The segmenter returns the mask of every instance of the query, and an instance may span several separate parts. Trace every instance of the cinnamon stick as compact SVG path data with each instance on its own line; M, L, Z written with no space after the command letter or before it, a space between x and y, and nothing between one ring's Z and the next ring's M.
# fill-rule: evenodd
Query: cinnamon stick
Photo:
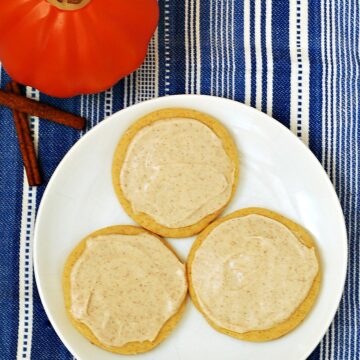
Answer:
M32 100L20 95L0 90L0 105L3 105L17 111L29 114L61 124L72 127L76 129L83 129L85 125L85 119L81 117L75 115L58 109L49 105Z
M40 185L42 181L38 164L35 150L30 130L28 121L27 114L20 112L16 110L13 110L13 118L15 127L17 134L19 146L23 160L24 165L27 178L30 186L35 186ZM6 88L9 93L20 95L20 90L19 86L16 82L12 81L7 84Z

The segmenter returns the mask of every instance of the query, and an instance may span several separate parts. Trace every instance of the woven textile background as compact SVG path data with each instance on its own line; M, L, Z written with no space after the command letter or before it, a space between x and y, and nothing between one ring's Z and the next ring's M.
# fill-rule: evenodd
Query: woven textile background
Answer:
M234 99L262 110L290 128L308 145L322 163L335 186L345 213L350 245L348 274L345 291L338 313L327 334L309 359L360 359L359 252L359 180L359 124L360 2L356 0L160 0L161 16L159 27L150 45L147 59L140 69L104 93L61 100L47 97L28 87L26 95L82 115L88 119L87 130L114 112L138 102L154 97L185 93L210 94ZM47 182L61 159L82 134L62 126L32 118L32 128L46 182L39 188L29 188L25 179L10 111L0 106L0 313L0 359L73 359L62 344L49 323L38 296L32 268L32 236L36 212ZM3 88L9 79L3 69L0 80Z

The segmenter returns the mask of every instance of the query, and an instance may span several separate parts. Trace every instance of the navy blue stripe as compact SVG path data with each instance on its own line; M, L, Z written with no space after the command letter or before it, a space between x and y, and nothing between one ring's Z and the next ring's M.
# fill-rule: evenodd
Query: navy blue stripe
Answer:
M124 84L123 86L124 80L120 80L113 88L112 107L113 114L114 113L120 110L124 107Z
M263 112L267 112L267 69L268 71L267 63L266 40L266 5L267 7L266 1L262 1L261 4L261 39L262 61L262 101L261 108Z
M194 65L193 52L195 51L193 48L193 34L191 30L192 28L192 20L190 15L192 8L191 0L188 0L188 13L184 15L187 16L187 29L186 29L188 36L188 44L187 42L188 50L188 58L189 62L188 67L188 87L186 88L186 92L189 93L193 93L192 89L194 88L192 86L194 79L192 76L192 68Z
M335 189L339 194L339 184L333 170L334 154L336 157L336 149L334 149L332 141L335 128L338 124L334 122L332 118L333 114L333 96L334 64L335 58L334 60L332 53L332 40L334 35L332 32L332 11L333 1L329 0L325 9L325 41L326 57L325 55L327 71L325 79L326 93L326 117L325 117L327 126L326 141L331 141L325 152L326 169L330 178L335 185ZM332 326L328 333L329 350L330 356L334 356L332 349L335 350L336 336L337 335L335 330ZM334 322L336 325L341 326L341 321L340 313L344 311L344 295L340 304L338 312L335 317ZM327 160L328 156L330 160Z
M356 332L354 340L356 341L357 346L351 346L352 352L355 356L359 353L360 343L360 329L358 325L359 324L360 310L360 293L359 283L360 263L360 242L357 240L360 239L360 213L359 202L360 194L358 190L354 192L351 201L354 211L352 234L352 252L355 256L354 263L353 274L355 285L353 290L354 306L357 313L357 323L355 326ZM354 29L353 54L355 68L357 72L353 81L354 87L357 91L355 91L355 99L360 96L360 80L359 76L360 66L360 56L359 58L360 51L358 38L360 38L360 8L358 2L354 0L356 12L355 14ZM360 144L360 120L359 105L353 108L358 112L354 112L354 123L355 129L354 134L356 135L355 142L358 147L354 149L354 160L353 164L357 171L357 175L360 175L360 169L358 167L360 163L360 154L359 150ZM360 176L354 179L354 187L360 190ZM358 207L356 207L355 200L356 198L358 202Z
M96 123L98 123L102 121L104 119L105 115L105 94L104 92L102 93L97 94L97 100L96 119Z
M39 156L39 161L43 170L44 184L43 186L38 188L38 198L41 199L42 193L50 178L59 163L72 146L80 137L80 132L77 130L45 120L40 120L39 125L39 144L38 148ZM76 114L80 114L80 103L79 98L63 99L52 98L40 93L41 101L55 106L66 111ZM87 123L90 123L94 120L89 118Z
M0 132L0 180L1 184L0 189L0 258L0 307L1 311L0 322L0 357L4 359L12 359L16 357L17 347L17 338L19 303L19 249L20 227L13 225L21 223L23 169L22 162L16 139L16 132L13 123L11 111L3 107L0 107L0 117L1 121ZM4 87L9 79L5 72L1 70L1 87Z
M241 102L245 102L245 60L244 37L244 29L243 25L244 11L244 0L235 1L234 12L234 49L235 61L236 65L235 74L236 74L235 81L235 87L234 91L235 99Z
M159 36L159 95L161 96L165 95L164 84L166 72L165 71L165 55L164 57L165 46L164 13L165 5L168 3L170 28L169 32L171 41L170 46L170 72L168 73L170 77L170 85L168 94L181 94L185 93L185 74L186 70L185 65L185 43L184 28L185 6L185 1L175 2L177 1L159 0L160 12L160 20L158 28Z
M322 153L322 76L323 72L321 58L321 16L320 11L313 11L314 7L319 5L318 0L309 0L308 23L308 32L313 35L309 37L309 50L310 72L311 75L309 80L310 84L310 89L309 98L311 99L309 105L309 147L316 156L321 161Z
M354 76L355 72L356 57L354 57L353 48L358 40L354 35L355 31L355 26L349 26L350 22L356 24L354 1L347 2L347 10L346 14L351 16L346 18L347 37L350 45L346 44L347 54L347 60L349 64L349 71L347 72L348 80L347 82L349 95L348 100L349 117L348 126L348 134L347 139L344 143L344 147L340 156L346 156L349 158L347 164L346 174L348 174L347 180L349 183L343 205L346 209L346 217L350 240L349 253L350 253L348 267L347 286L345 291L346 307L346 312L344 316L349 313L353 314L356 310L354 306L358 306L359 302L353 302L353 298L357 296L356 289L357 286L353 287L354 281L354 277L358 280L358 273L356 269L359 265L357 261L356 247L356 238L353 232L355 223L354 212L358 211L354 206L354 187L355 183L352 179L355 175L355 162L356 150L354 146L354 132L356 124L354 103L355 99L355 92L356 80ZM345 351L344 355L350 358L354 358L358 355L353 347L355 331L359 329L353 315L349 320L348 328L352 329L347 338L343 340L347 346L343 347ZM350 159L350 150L354 154L354 158Z
M202 50L201 55L201 71L207 74L211 74L211 46L213 39L211 39L210 30L210 25L208 19L210 16L210 0L205 2L200 2L200 11L202 15L200 18L200 30L201 28L200 37L200 42ZM201 85L200 92L203 94L211 95L211 81L210 76L201 77Z
M193 43L192 43L194 58L193 57L194 67L194 80L193 91L191 92L197 92L198 83L197 76L199 70L200 72L200 68L198 66L197 57L201 54L198 54L197 48L199 39L197 39L196 28L196 8L197 2L202 2L199 0L194 0L192 9L193 13L193 21L192 25L193 31L192 37L193 35ZM191 5L191 0L190 2L190 7ZM200 79L200 83L201 85L201 81Z
M343 165L341 171L342 176L348 175L347 179L343 178L342 182L347 187L342 186L340 201L344 210L345 219L347 226L349 239L351 239L350 226L352 225L349 223L350 217L350 211L348 199L351 195L350 188L351 184L349 176L350 176L352 170L349 161L349 152L344 152L345 148L349 149L349 144L351 140L350 127L352 120L350 117L350 111L347 112L341 114L342 116L341 121L337 121L337 123L342 123L344 135L344 139L341 145L343 145L337 149L341 152L341 160ZM341 62L345 63L347 68L344 68L342 74L344 79L348 78L348 81L344 82L345 86L342 98L344 101L342 105L346 108L351 104L351 86L349 82L350 80L351 65L349 61L350 50L346 45L346 50L343 54ZM347 285L350 279L350 271L354 271L350 268L352 261L351 257L349 257L348 267L348 271L343 299L337 318L344 320L343 316L347 317L346 315L350 304L347 301L350 289ZM346 18L341 17L341 27L343 27L340 33L340 43L343 44L348 41L350 33L348 33L349 27L347 25L347 16L349 9L344 3L341 9L346 16ZM350 335L346 326L342 333L338 332L338 336L345 345L349 340ZM348 355L348 346L344 346L344 348L340 350L342 356ZM349 251L351 251L351 243L350 241ZM352 319L348 319L349 324ZM345 93L347 96L347 100L344 95ZM345 119L347 115L349 119Z
M37 194L37 206L39 204L46 186L52 174L64 156L72 146L80 138L80 132L70 128L44 120L40 120L39 125L39 140L38 153L39 161L43 170L43 176L44 182L42 186L38 187ZM60 340L51 326L47 318L40 301L36 287L34 285L33 302L33 321L32 344L31 354L34 359L41 355L43 359L49 358L58 359L71 359L70 354L62 344ZM41 101L51 104L59 108L76 114L80 114L80 97L76 97L71 99L57 99L40 94ZM94 119L89 118L87 123L92 123Z
M325 74L325 83L323 91L324 95L325 102L324 107L324 115L326 120L325 123L325 130L324 128L325 134L325 144L328 144L328 136L329 122L327 118L329 104L328 83L326 80L329 78L329 67L330 69L329 63L327 47L328 41L327 22L328 24L327 13L328 13L327 4L329 0L324 0L324 17L323 21L324 33L324 47L323 51L324 53L324 61L325 65L324 70ZM324 160L322 165L323 165L325 169L329 174L328 154L329 150L327 145L324 152Z
M331 32L335 38L335 47L337 63L332 65L338 69L336 83L331 82L337 91L337 97L332 99L331 103L336 102L335 119L333 126L336 128L338 141L335 151L336 163L337 164L335 174L333 172L329 172L336 181L336 190L343 208L346 223L348 218L348 208L344 207L344 200L346 197L345 190L348 185L347 182L349 180L344 178L345 172L347 171L346 166L347 155L343 153L342 149L347 140L348 136L345 128L347 125L344 115L347 116L342 110L344 103L344 96L347 91L342 85L345 71L344 63L345 59L345 55L342 50L342 44L345 39L341 39L345 34L342 29L344 24L342 18L342 11L345 6L339 7L336 2L331 4L330 12L334 8L336 18L340 21L335 21L335 28L331 27ZM347 304L346 299L347 295L345 291L336 316L334 322L336 329L334 333L336 345L338 342L343 343L347 341L349 334L346 326L344 329L344 317L341 315L346 313ZM334 345L334 356L338 357L342 357L341 353L342 349ZM329 166L333 167L332 160ZM342 94L339 93L341 88ZM340 48L336 45L339 44Z
M320 357L320 346L317 346L310 356L309 355L308 360L318 360Z
M201 93L209 95L211 94L211 78L212 74L211 63L211 47L214 42L214 38L211 38L210 26L214 26L207 21L210 17L210 1L203 2L199 3L201 4L201 9L200 26L201 30L200 34L201 50L202 48L201 58L201 67L202 73L208 74L208 76L202 76L201 81Z
M338 185L336 190L338 191L343 209L348 230L349 209L346 205L346 201L347 195L345 191L349 191L348 187L350 184L349 180L344 177L346 173L349 174L349 170L346 165L348 154L344 153L343 149L347 146L347 139L349 139L349 134L346 128L349 124L345 117L349 114L341 110L348 105L347 104L348 100L345 100L346 94L349 95L348 89L344 80L347 76L348 70L346 69L348 65L346 61L347 54L343 51L343 45L347 38L346 33L347 24L343 17L346 12L346 7L344 3L342 7L336 6L335 10L337 15L339 15L339 20L335 29L339 46L337 49L337 58L342 67L340 69L337 63L339 72L338 77L338 81L336 85L337 89L342 91L342 95L338 94L336 101L338 102L337 107L337 114L334 125L339 128L338 124L342 125L339 130L342 141L339 144L337 148L337 155L336 157L338 165L337 167L338 173L333 176L337 175L337 181ZM347 328L343 328L344 316L346 320L346 309L348 305L346 300L348 295L346 289L345 289L342 302L341 302L338 313L335 319L335 323L339 326L342 331L337 331L335 335L341 343L345 343L349 336ZM350 256L348 265L350 265L351 259ZM347 282L349 278L349 273L348 271ZM348 234L349 239L352 234ZM340 164L339 161L339 152L340 154ZM340 77L343 80L340 82ZM352 249L349 246L349 251Z
M291 64L289 44L289 3L280 1L272 1L272 37L273 59L273 117L288 127L290 126L290 87Z

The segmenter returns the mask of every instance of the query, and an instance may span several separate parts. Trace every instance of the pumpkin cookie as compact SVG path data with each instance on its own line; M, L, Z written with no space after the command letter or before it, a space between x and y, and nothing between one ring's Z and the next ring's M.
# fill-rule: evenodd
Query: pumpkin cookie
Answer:
M160 238L140 228L132 226L113 226L94 232L81 241L70 254L66 262L63 274L63 286L66 310L74 327L92 343L106 350L121 354L134 354L149 351L163 341L175 327L183 314L187 290L185 267L166 243Z
M320 284L320 263L315 244L311 236L303 227L272 211L259 208L250 208L240 210L214 222L201 233L193 244L188 260L187 268L190 293L193 302L212 327L218 331L242 340L255 341L266 341L281 337L299 325L310 311L317 297Z
M115 151L112 172L113 184L118 198L128 215L145 228L160 235L170 237L186 237L198 233L203 229L222 212L233 196L238 182L239 162L236 145L227 130L217 120L206 114L194 110L174 108L156 111L145 116L133 124L122 137Z

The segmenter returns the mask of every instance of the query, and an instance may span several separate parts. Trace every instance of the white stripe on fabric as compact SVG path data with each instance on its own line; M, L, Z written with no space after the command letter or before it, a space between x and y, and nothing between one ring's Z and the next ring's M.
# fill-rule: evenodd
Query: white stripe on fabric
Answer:
M341 12L337 10L337 18L336 20L338 24L338 29L336 30L333 26L333 32L337 31L336 32L335 36L333 37L337 39L337 45L336 50L339 55L337 60L339 69L339 83L340 85L338 91L338 105L334 112L336 114L335 121L339 123L339 146L338 144L339 149L342 149L344 143L343 128L344 121L343 116L344 115L342 111L339 111L339 109L343 108L344 96L342 89L343 78L342 74L344 70L343 58L341 55L341 50L342 52L341 45L342 47L341 36L342 30L340 30L341 18ZM341 186L338 189L339 198L342 199L343 193ZM344 185L346 188L346 181ZM334 86L337 86L336 82ZM335 102L334 99L333 97L333 102ZM339 167L340 169L340 163ZM336 53L335 56L336 58Z
M92 117L93 126L97 125L98 121L99 105L99 94L93 94L91 97L91 102L92 114L91 119Z
M336 186L336 175L335 171L336 161L336 157L334 154L331 168L331 153L335 154L337 133L335 129L338 121L342 122L347 120L335 119L336 109L336 92L332 93L332 89L336 91L336 81L332 81L333 77L337 75L335 67L338 66L335 58L334 47L334 7L334 3L330 4L331 0L321 1L321 39L322 61L323 74L322 75L322 163ZM326 360L335 358L335 329L339 327L338 323L340 318L337 316L330 326L329 329L320 345L320 359ZM340 311L344 312L345 303L343 300L340 304ZM340 348L339 343L337 347L338 351L339 359L343 360L340 355ZM347 92L345 88L345 93L340 100L344 97L347 98ZM340 181L339 191L341 196L342 191ZM332 17L332 30L330 27L331 15ZM343 320L346 321L347 316L343 316ZM346 66L347 66L345 61L345 73L347 73ZM330 14L330 7L332 4L332 11ZM342 167L342 163L337 165ZM345 98L345 105L347 101Z
M131 73L128 77L127 86L127 93L126 91L127 97L127 106L131 106L133 104L132 100L131 89L132 84L131 86L133 79L132 75Z
M354 142L355 146L355 172L354 176L355 180L354 193L353 192L354 200L354 205L353 232L354 235L358 234L358 217L359 209L358 205L359 191L358 187L359 171L359 146L358 131L355 130ZM353 51L353 55L354 59L358 59L358 53L360 49L360 37L356 38L356 32L354 31L353 45L351 48ZM355 78L354 80L356 85L355 88L354 98L359 99L358 89L359 79L359 62L354 60L355 70ZM359 299L359 295L357 298L355 294L353 296L353 305L355 310L355 314L354 323L359 325L358 318L358 304L356 299ZM355 6L356 10L355 15L355 22L357 29L359 29L360 17L360 8L357 6ZM354 342L354 349L358 349L358 334L359 328L358 326L355 327ZM358 281L357 285L360 292L360 277L354 273L353 276L354 280L353 285L353 289L356 289L356 281ZM359 264L359 248L357 248L355 252L355 264ZM359 103L355 108L355 119L359 119ZM355 128L359 126L355 121Z
M331 108L330 106L331 80L331 72L332 64L330 55L330 19L329 15L330 11L329 5L329 1L326 0L324 7L324 16L323 18L325 22L323 30L324 34L324 46L323 46L325 57L323 67L326 69L323 73L324 78L323 79L323 95L324 93L323 99L324 105L325 103L323 114L323 126L325 130L323 142L323 148L324 156L325 168L331 177L330 166L331 142L331 132L330 134L331 122L330 112ZM324 338L324 344L323 359L329 359L331 355L331 343L333 338L334 328L334 321L330 327Z
M89 103L88 110L89 108L89 115L87 119L89 119L91 124L91 128L95 127L94 126L94 115L93 117L94 111L94 94L89 94L91 95L87 95Z
M325 47L326 51L326 58L327 78L325 79L326 85L326 95L325 99L326 103L326 117L325 121L327 133L326 134L326 140L325 147L327 155L326 169L331 179L332 177L330 163L332 150L331 143L331 129L332 125L329 119L331 119L330 109L330 105L331 81L328 80L332 78L331 77L332 65L330 49L330 19L329 15L330 9L329 3L331 0L326 1L326 9L325 7L326 16L325 39L326 43Z
M138 70L133 74L134 78L130 80L130 91L133 96L135 103L141 102L158 96L159 92L158 75L159 71L158 67L159 63L158 56L158 31L156 31L154 35L149 44L148 50L146 58L144 62ZM168 69L170 64L170 56L165 55L165 69ZM165 78L165 83L168 82Z
M300 34L297 34L297 25L296 0L290 0L289 19L289 29L290 27L289 36L290 49L291 67L291 87L290 91L291 95L290 111L290 128L292 132L297 133L297 118L298 114L297 109L298 89L297 82L298 71L297 60L297 42L300 38Z
M297 2L297 14L300 15L301 33L301 40L300 50L301 48L302 72L299 67L298 74L300 79L301 76L302 88L303 90L301 99L300 97L300 92L298 97L299 103L302 99L301 140L307 145L309 145L309 115L310 101L309 97L310 91L310 69L309 52L308 37L309 39L308 30L308 0L301 0L301 6L299 0Z
M92 95L86 95L87 104L86 107L87 116L86 117L87 120L90 125L89 127L91 130L94 125L93 122L91 107L92 107L91 96Z
M81 95L80 98L80 116L84 116L84 111L83 113L84 105L84 95ZM80 138L85 133L87 128L87 123L85 129L82 129L80 133Z
M201 40L200 17L200 0L185 0L185 67L185 93L201 93Z
M353 197L357 197L354 187L354 183L358 178L354 177L356 169L354 169L354 163L356 160L358 153L353 151L356 146L354 142L356 130L354 133L354 109L356 106L358 99L354 97L353 84L354 80L354 69L357 58L352 56L352 49L356 46L354 40L351 35L351 30L349 30L349 24L356 24L356 8L351 7L352 1L349 2L348 21L346 22L349 31L347 49L349 53L349 58L348 58L350 70L345 73L349 75L350 83L349 100L350 106L346 109L350 109L350 119L346 118L346 124L349 123L349 138L345 139L343 153L340 152L339 157L344 157L346 161L344 168L345 169L344 176L345 179L350 179L350 189L346 190L347 197L344 202L345 208L348 208L348 225L349 237L355 235L354 228L354 214L352 200ZM354 264L358 264L356 251L352 252L353 259L349 259L348 266L348 273L346 286L348 290L347 293L347 300L346 304L348 308L348 312L344 312L345 316L342 317L348 319L349 335L346 339L349 343L345 343L344 350L344 354L345 356L346 346L349 350L347 359L351 359L351 354L350 347L357 349L356 345L357 316L357 305L353 292L350 292L349 289L355 289L355 279L357 275L355 268L351 268L351 261L354 261ZM349 116L349 111L345 113ZM352 34L356 33L353 29ZM347 169L351 170L348 173ZM338 336L339 341L340 336Z
M336 41L335 24L335 5L336 4L332 3L331 10L331 52L332 66L333 73L333 77L330 82L332 83L332 92L331 99L332 109L331 111L332 115L331 120L333 129L332 140L332 147L334 150L333 152L332 165L333 183L336 188L338 182L338 177L336 176L337 162L337 151L341 148L337 146L338 136L337 129L340 124L340 130L342 126L342 122L338 123L337 114L337 70L338 66L336 54L336 46L335 39ZM339 182L339 191L341 188L341 182ZM332 345L334 348L334 341ZM342 166L339 164L339 168ZM346 181L345 184L346 187Z
M198 94L202 93L201 92L201 42L200 21L200 1L202 0L196 0L196 26L195 24L196 32L196 69L197 73L196 80L196 87L195 92Z
M224 0L218 2L220 7L220 48L221 52L220 53L221 65L221 69L219 73L218 74L220 73L221 77L220 76L221 83L220 81L221 87L221 97L225 97L225 85L224 87L225 79L225 73L224 75L225 69L225 54L224 47L226 46L224 42L224 35L223 35L226 30L224 27L224 16L225 18L223 6Z
M232 0L231 13L232 14L231 21L231 43L232 63L232 99L236 99L236 89L235 84L236 72L235 53L235 38L234 34L235 30L235 6L234 4L235 0Z
M89 108L90 110L90 96L85 96L86 104L85 108L86 110L86 119L89 119L90 113ZM88 129L91 129L91 122L89 121L87 121Z
M309 68L308 45L308 0L302 0L300 5L300 0L290 0L290 37L291 75L291 103L290 128L307 146L309 141Z
M129 77L125 77L124 80L123 85L124 83L124 87L123 104L123 108L126 108L128 105L127 96L128 98L127 92L128 94L128 85Z
M165 8L164 12L165 16L164 21L164 39L165 57L165 61L167 65L165 67L165 83L164 92L167 96L170 92L170 61L171 57L170 48L170 7L169 0L165 0L164 8ZM157 80L159 77L159 63L158 48L159 38L158 29L157 29L154 37L155 65L155 76ZM158 85L158 81L156 81L156 86L155 93L157 97L159 93Z
M344 65L347 66L341 53L341 34L343 34L344 29L339 29L336 31L335 27L336 23L334 17L332 20L332 30L331 34L332 38L332 58L334 62L339 69L339 89L338 100L336 97L337 85L336 76L334 75L333 87L332 104L334 109L333 112L333 118L328 120L336 127L338 124L339 128L338 135L339 139L337 148L334 141L333 146L340 154L338 167L340 172L342 169L347 170L342 166L347 162L346 155L345 159L341 156L341 152L345 141L346 141L346 125L347 119L343 118L347 116L339 109L342 109L344 105L344 96L346 96L346 89L344 94L342 88L342 73L344 70ZM339 325L341 319L342 317L342 325L345 325L346 320L350 319L345 316L341 317L337 315L331 325L332 329L332 337L331 352L334 356L335 341L334 340L335 330ZM339 177L338 188L338 194L341 202L343 202L343 197L347 190L347 181L343 181ZM333 165L332 169L333 177L332 181L336 186L337 180L336 170L334 167L336 163L336 153L334 150L333 159ZM339 308L339 312L345 313L344 293ZM340 354L340 332L337 335L337 342L336 347L339 358ZM338 10L337 15L338 28L340 28L341 19L340 18L341 12ZM332 16L335 17L334 5L332 8ZM336 49L339 54L339 59L336 59ZM339 101L336 108L335 106L335 99ZM336 38L338 46L336 48ZM343 131L345 131L345 136L343 135ZM336 135L334 133L334 140ZM346 204L344 210L346 211Z
M17 355L17 360L30 359L31 355L33 317L33 267L32 254L33 248L32 244L33 230L36 212L36 202L37 188L28 186L25 170L23 174L24 179L23 184L22 210L20 236L19 267L19 321L18 332ZM36 152L38 148L39 125L39 121L37 117L30 117L30 127ZM27 86L26 91L27 97L35 100L39 100L39 92Z
M266 3L266 45L267 53L266 51L267 59L267 107L266 111L269 116L272 116L272 110L273 88L273 64L272 41L272 0L267 0Z
M340 111L338 116L332 119L333 126L336 130L336 124L340 124L340 143L337 149L333 141L334 150L333 155L333 165L332 169L334 186L338 183L339 195L344 207L344 212L349 213L347 226L350 236L351 232L351 216L349 212L351 212L351 198L347 199L347 195L352 193L352 163L348 164L348 145L351 145L352 137L348 138L348 123L352 121L352 117L348 118L349 111ZM338 40L344 45L343 57L341 54L337 60L334 55L335 72L338 66L340 66L340 76L342 71L347 75L352 68L348 69L348 49L344 40L347 35L348 25L346 15L346 7L344 3L342 7L342 27L340 31ZM344 330L348 326L350 333L353 325L349 322L352 320L350 302L350 291L343 293L342 299L340 304L339 311L343 316L336 317L332 325L338 327L341 319ZM339 99L339 103L340 109L348 109L353 106L351 102L349 104L348 96L351 96L347 89L347 84ZM345 356L347 346L346 342L351 336L351 332L348 337L343 335L343 346L339 347L340 337L340 332L337 335L337 343L338 357L343 351L343 356ZM344 171L341 175L336 173L336 154L335 150L339 150L339 171ZM350 271L348 271L348 275L346 279L345 287L349 288L350 279L351 279ZM342 181L340 176L345 176L344 187L342 190ZM332 349L331 353L334 354L334 334L332 340ZM348 189L348 180L350 177L350 189ZM341 154L344 148L346 149L346 154ZM347 170L350 164L350 175ZM344 137L342 136L343 128L344 124ZM336 81L332 87L336 88ZM332 100L335 104L335 95ZM338 182L336 174L340 177ZM332 4L333 10L336 4ZM347 293L347 301L344 300ZM331 32L334 33L334 26ZM348 267L351 262L349 260ZM349 47L351 45L349 40ZM348 309L349 314L346 313ZM335 136L335 130L333 136Z
M329 33L328 22L329 24L328 15L329 11L328 6L328 1L325 1L324 16L325 23L324 30L324 42L325 62L324 64L326 77L324 79L324 84L323 93L326 95L322 98L325 104L325 108L323 114L324 119L323 123L325 131L323 142L323 148L325 160L326 167L324 168L328 171L327 167L329 163L330 159L328 156L330 153L329 145L326 140L329 138L328 129L328 121L327 123L328 115L328 103L327 105L328 97L328 89L330 81L329 82L328 70L329 72L327 59L329 58L328 51L329 47L327 34ZM331 326L325 335L325 344L324 359L329 359L329 346L330 342Z
M190 64L189 51L189 1L191 0L185 0L185 17L184 21L185 39L185 93L189 95L189 68Z
M346 11L347 7L342 5L342 15L343 17L342 22L341 35L341 40L343 47L343 56L339 61L344 64L344 73L347 77L351 70L351 66L349 66L348 45L350 46L350 43L346 43L345 38L347 37L348 19L348 15ZM349 145L348 141L351 141L351 139L347 139L348 127L348 123L352 120L348 118L348 112L350 111L345 111L345 113L341 115L341 119L344 124L344 145L346 150L348 150L347 145ZM350 94L347 88L347 83L345 84L343 97L344 103L344 109L349 109L349 106L353 106L350 99ZM348 209L346 198L349 190L347 186L347 181L345 181L344 188L340 193L341 199L342 197L344 201L345 213ZM345 156L344 161L344 175L346 178L350 175L347 172L348 162L347 156Z
M219 96L220 95L219 90L219 62L219 39L218 41L219 35L218 37L219 31L218 25L219 21L219 17L218 8L219 1L215 1L215 17L214 21L215 25L214 29L215 35L215 42L214 40L215 52L216 66L213 73L215 77L215 95Z
M111 89L106 90L104 96L104 114L105 118L110 116L113 112L113 88L109 88Z
M91 111L89 119L90 119L91 123L91 127L95 127L94 126L96 123L96 119L94 115L95 111L94 112L95 95L96 94L92 94L88 95L90 102L90 109Z
M352 197L358 198L354 185L359 177L353 175L359 170L353 167L358 155L358 151L354 152L358 145L354 140L357 132L357 126L354 126L354 110L358 105L358 98L354 96L358 83L353 82L357 80L356 75L358 54L354 53L352 49L356 48L355 39L356 20L357 10L352 1L349 2L348 18L346 23L348 27L348 44L347 48L349 57L348 59L350 70L345 73L349 75L350 80L349 103L347 109L350 109L350 119L346 119L346 123L349 124L349 138L345 140L346 147L344 152L339 154L339 158L342 155L346 160L346 164L344 168L350 170L348 174L344 174L345 179L350 179L350 188L346 193L349 197L344 201L348 208L348 228L350 236L356 236L354 230L354 226L356 219L353 217L357 210L353 211ZM353 347L357 352L356 341L357 336L356 332L358 327L357 318L357 309L358 305L354 295L349 289L354 289L355 282L353 279L357 277L357 273L355 269L349 268L347 280L348 297L347 302L348 312L344 318L350 319L349 336L345 338L348 341L347 348ZM358 264L357 257L358 253L354 250L353 254L353 264ZM350 359L351 351L348 351L348 359ZM345 114L349 115L349 111ZM351 265L350 260L348 265Z
M321 0L320 3L320 16L321 20L320 24L321 40L321 63L323 71L322 72L322 80L321 84L322 92L321 91L322 97L322 110L321 112L322 116L321 120L322 124L321 129L322 129L321 140L322 147L321 156L321 162L324 167L325 161L325 147L326 143L325 122L325 116L324 118L325 110L325 70L326 66L325 51L325 26L324 22L325 18L325 12L324 8L325 6L324 2L327 0ZM322 358L322 353L323 349L322 342L320 348L320 358Z
M256 67L256 98L255 105L258 110L262 111L262 60L261 37L261 1L257 0L255 3L255 45Z
M190 36L190 41L189 45L190 49L190 87L189 91L192 95L194 93L195 83L195 63L194 36L194 0L190 0L190 5L189 3L190 9L189 32Z
M164 38L165 46L166 51L169 54L166 54L167 58L165 69L165 95L170 93L170 62L171 58L170 49L170 21L165 24L165 29L167 29L165 32L165 40ZM158 29L157 29L154 36L153 40L154 44L154 71L153 76L155 77L154 82L154 97L159 97L159 38ZM169 0L165 0L168 2L164 6L168 8L165 10L165 14L169 14Z
M250 105L251 103L251 59L250 36L250 0L244 0L244 42L245 64L245 104Z
M219 13L219 1L215 1L215 44L216 62L216 66L214 74L215 76L215 95L219 96L221 95L220 90L219 74L220 72L220 59L221 55L219 49L221 45L220 37L219 36L219 32L221 32L221 27L219 30L219 19L221 15Z
M97 124L100 120L100 111L101 97L101 93L98 93L97 96L97 116L96 114L97 118ZM105 99L104 102L105 104Z
M229 40L229 35L230 31L229 26L229 0L226 0L225 3L226 11L225 32L225 36L226 56L226 65L225 69L222 70L226 72L226 97L229 98L230 96L230 78L231 74L230 61L230 50L231 46Z
M158 41L159 34L157 29L154 34L149 44L147 55L143 63L138 70L124 79L124 96L123 103L125 108L139 102L147 100L159 96L159 64ZM170 69L170 56L165 55L165 69ZM168 39L170 33L166 32L164 40ZM167 73L169 77L169 73Z

